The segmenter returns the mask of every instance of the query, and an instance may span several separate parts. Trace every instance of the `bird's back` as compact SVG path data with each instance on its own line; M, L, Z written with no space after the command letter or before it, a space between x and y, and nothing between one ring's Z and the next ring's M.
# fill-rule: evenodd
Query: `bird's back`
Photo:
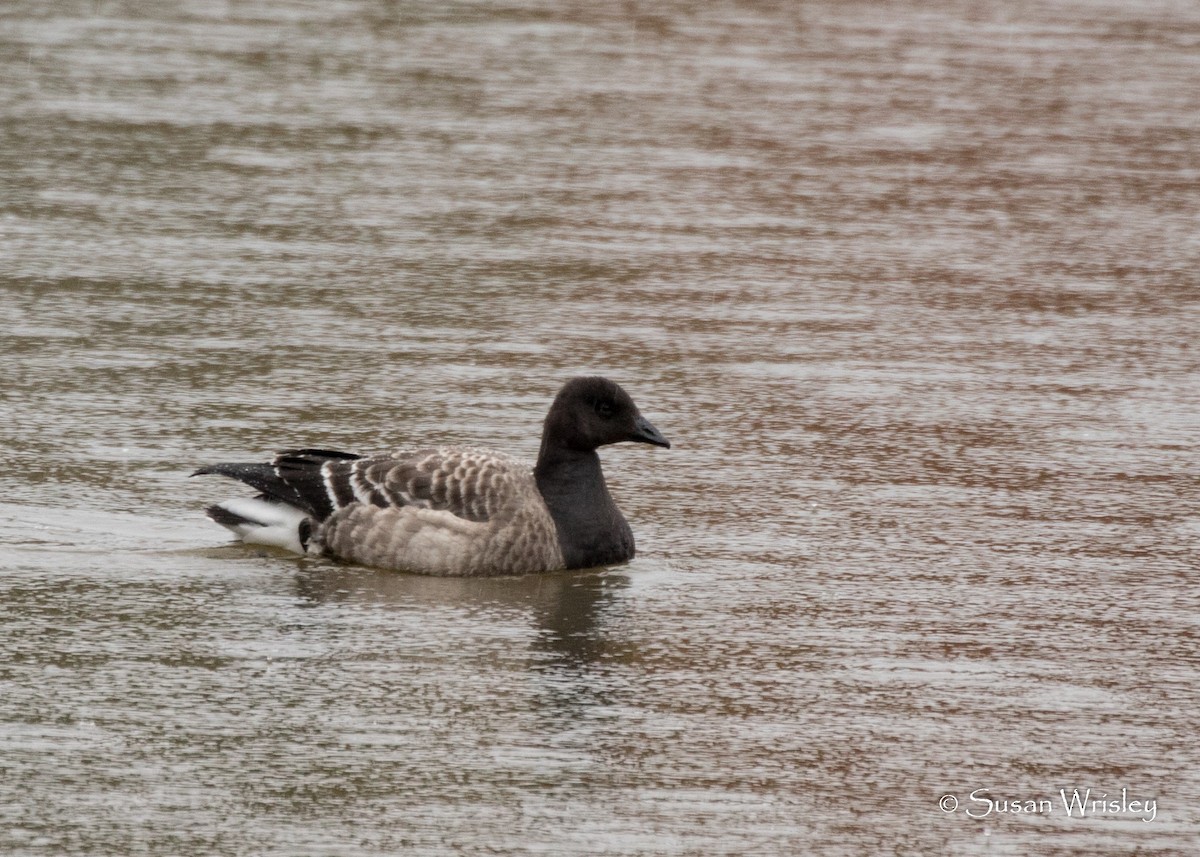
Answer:
M314 530L310 550L322 550L339 557L372 566L443 575L520 574L564 567L555 525L535 483L531 466L491 451L465 447L438 447L414 451L400 450L388 455L325 462L322 466L323 480L334 509Z

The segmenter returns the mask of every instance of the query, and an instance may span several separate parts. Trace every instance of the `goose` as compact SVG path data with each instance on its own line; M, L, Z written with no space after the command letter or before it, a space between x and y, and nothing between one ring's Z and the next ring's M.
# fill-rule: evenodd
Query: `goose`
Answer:
M628 440L670 449L670 442L642 415L627 392L606 377L570 378L557 394L544 421L538 458L533 466L498 452L468 446L435 446L368 455L312 448L281 451L268 463L226 463L201 467L191 475L219 475L239 481L258 491L257 497L226 500L205 509L209 518L236 534L243 542L284 548L298 554L325 555L376 568L445 576L514 575L624 563L636 555L632 529L610 495L596 448Z

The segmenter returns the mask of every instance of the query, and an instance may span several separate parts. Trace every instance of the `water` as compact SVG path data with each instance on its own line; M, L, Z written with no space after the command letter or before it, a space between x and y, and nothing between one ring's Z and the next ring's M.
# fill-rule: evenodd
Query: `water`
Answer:
M1191 3L571 4L508 3L9 4L0 27L0 278L7 325L0 343L0 437L9 453L0 479L0 850L15 855L106 854L1185 854L1200 848L1198 601L1200 330L1200 11ZM546 405L565 376L586 371L617 377L676 447L607 450L606 470L639 540L640 556L626 567L512 580L437 581L233 546L200 512L229 486L185 477L194 466L305 444L372 450L412 441L475 442L533 458ZM1061 799L1077 786L1126 806L1068 818Z

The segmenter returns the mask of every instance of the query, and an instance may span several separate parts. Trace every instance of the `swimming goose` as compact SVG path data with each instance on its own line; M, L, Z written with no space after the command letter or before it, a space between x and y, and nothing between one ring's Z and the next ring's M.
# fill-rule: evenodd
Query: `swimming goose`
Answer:
M247 542L282 547L301 554L324 554L379 568L449 576L510 575L620 563L633 558L636 547L630 527L608 491L596 449L605 444L633 441L669 448L671 443L641 414L629 395L617 384L603 377L580 377L569 380L554 399L544 423L538 460L532 467L500 453L471 447L442 446L370 456L320 449L299 449L279 452L270 463L229 463L202 467L192 475L217 474L240 481L259 491L258 497L229 500L206 509L208 516Z

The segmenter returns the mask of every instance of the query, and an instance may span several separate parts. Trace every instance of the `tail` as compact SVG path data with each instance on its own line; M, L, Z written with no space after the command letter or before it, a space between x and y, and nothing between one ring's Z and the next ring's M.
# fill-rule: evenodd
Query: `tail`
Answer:
M261 492L255 499L233 499L210 507L205 511L213 521L229 529L245 542L279 547L301 554L305 554L314 524L329 516L333 508L321 469L326 462L358 459L358 455L330 450L302 449L278 453L271 463L225 463L200 468L191 475L222 475L242 482Z
M305 554L312 529L312 519L304 512L286 504L265 499L261 497L252 499L244 498L228 500L207 508L206 513L213 521L227 528L247 544L259 544L282 548L298 554Z

